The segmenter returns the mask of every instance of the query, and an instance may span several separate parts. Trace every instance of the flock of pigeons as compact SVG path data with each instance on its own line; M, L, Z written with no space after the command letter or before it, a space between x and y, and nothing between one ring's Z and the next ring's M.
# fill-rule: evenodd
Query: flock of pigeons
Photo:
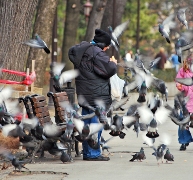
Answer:
M138 137L139 131L144 131L147 133L143 138L145 143L155 151L151 154L156 156L158 164L160 159L166 159L166 162L170 161L174 161L174 157L170 152L167 141L168 137L163 140L164 143L160 144L157 148L154 145L155 139L159 136L158 127L166 121L168 117L177 125L182 129L185 129L190 120L190 116L186 107L188 98L182 93L177 94L174 99L174 107L169 106L167 103L168 91L164 81L156 77L150 72L151 68L159 62L160 57L150 62L148 67L145 66L139 54L136 54L134 60L127 62L116 64L131 72L134 80L124 85L123 94L127 96L130 91L137 89L139 93L138 103L133 104L128 107L126 113L122 116L117 114L113 115L113 110L121 107L116 105L116 100L107 110L104 104L100 99L96 100L96 107L90 106L83 96L79 98L79 103L93 111L93 113L88 115L79 115L79 105L61 102L60 106L65 110L66 124L46 124L42 127L37 118L30 119L24 118L20 121L14 119L19 111L17 102L10 101L11 92L11 88L3 88L0 93L0 106L1 131L4 136L19 137L20 141L27 151L30 158L28 161L21 161L5 148L0 147L0 154L10 161L14 167L20 171L25 168L24 164L35 161L35 156L38 151L44 157L44 151L48 151L51 155L59 156L63 163L72 161L71 152L74 138L80 142L87 140L89 144L92 148L97 148L101 146L103 151L109 149L107 142L115 136L117 136L123 139L126 135L123 130L133 127ZM79 73L77 70L71 70L60 73L64 67L64 64L54 63L51 73L55 83L54 87L58 91L62 91L62 85L77 77ZM129 21L127 21L113 29L109 25L109 31L112 39L111 44L118 52L119 46L118 39L128 26ZM176 53L179 57L179 61L181 61L183 51L189 50L193 46L185 32L178 40L175 45ZM175 26L172 20L176 15L172 14L159 25L159 31L164 38L170 43L169 33L171 28ZM45 42L36 34L34 39L21 43L31 47L43 49L47 54L51 53ZM182 24L188 29L185 12L187 8L182 8L177 13L177 17ZM112 137L107 140L101 137L99 145L97 132L103 129L109 132ZM139 152L133 155L130 161L139 160L143 160L146 158L143 147ZM94 116L98 117L100 123L93 123L85 125L83 120ZM193 85L193 79L186 79L185 81L181 79L176 79L176 81L186 85ZM154 87L158 92L146 99L149 87ZM162 98L158 95L161 94ZM166 153L164 154L165 149Z

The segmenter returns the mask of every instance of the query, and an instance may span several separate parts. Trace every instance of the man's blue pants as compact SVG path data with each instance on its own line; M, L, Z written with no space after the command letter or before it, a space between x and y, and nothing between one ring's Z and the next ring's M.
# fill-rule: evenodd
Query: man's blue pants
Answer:
M98 140L99 148L97 149L92 149L89 145L87 141L85 141L82 143L83 153L83 158L95 158L101 155L100 144L100 139L102 132L102 130L98 132ZM95 123L99 123L97 116L95 116L92 118L84 120L85 125L86 124ZM90 114L94 112L93 111L86 109L82 108L82 115Z

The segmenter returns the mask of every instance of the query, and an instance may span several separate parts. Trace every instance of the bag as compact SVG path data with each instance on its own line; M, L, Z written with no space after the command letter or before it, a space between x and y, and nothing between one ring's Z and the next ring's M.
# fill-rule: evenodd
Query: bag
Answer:
M125 84L125 81L121 79L116 75L118 74L113 75L110 79L111 89L111 94L112 100L117 99L115 100L120 101L122 97L123 92L123 88Z

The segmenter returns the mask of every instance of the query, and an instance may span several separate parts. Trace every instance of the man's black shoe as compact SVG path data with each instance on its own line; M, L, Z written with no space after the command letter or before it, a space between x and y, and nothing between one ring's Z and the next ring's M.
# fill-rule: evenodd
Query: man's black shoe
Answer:
M184 144L182 144L180 148L180 151L185 151L186 149L186 145Z
M83 156L83 160L92 161L109 161L111 159L109 157L99 156L100 157L92 158L84 158Z
M187 146L189 146L189 143L184 144Z

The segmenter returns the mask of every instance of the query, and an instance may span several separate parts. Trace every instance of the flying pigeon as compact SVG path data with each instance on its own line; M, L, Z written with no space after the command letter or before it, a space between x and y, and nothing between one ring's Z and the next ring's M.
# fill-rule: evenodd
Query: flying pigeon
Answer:
M185 26L186 26L187 30L188 28L188 23L186 19L186 14L185 13L188 8L189 7L184 7L186 8L182 8L177 11L177 17L180 22Z
M111 45L113 45L118 52L119 44L118 39L126 29L129 23L129 21L127 21L119 25L113 30L113 29L110 25L108 28L110 33L111 39Z
M150 138L155 138L159 136L158 131L157 133L158 126L159 124L163 124L166 120L169 115L170 111L166 109L166 108L162 106L157 109L154 115L151 110L145 105L138 108L138 112L140 117L140 120L144 123L148 125L148 133L145 135Z
M175 47L176 55L178 55L178 60L181 64L182 60L182 52L185 51L190 50L193 46L193 36L191 31L186 31L182 33L181 34L180 36L175 43Z
M103 153L105 149L106 150L109 152L109 148L110 148L107 144L107 142L111 140L113 137L110 138L106 140L102 137L104 136L101 136L101 139L100 144L102 148Z
M171 29L175 27L176 25L177 24L173 21L172 20L175 16L176 15L172 14L170 16L165 19L162 23L158 25L159 27L159 31L161 35L165 38L168 43L170 43L170 37L169 39L170 29Z
M50 52L50 51L46 43L42 40L38 34L35 34L35 39L31 39L27 41L22 43L23 44L27 45L34 48L44 49L44 50L48 55Z

